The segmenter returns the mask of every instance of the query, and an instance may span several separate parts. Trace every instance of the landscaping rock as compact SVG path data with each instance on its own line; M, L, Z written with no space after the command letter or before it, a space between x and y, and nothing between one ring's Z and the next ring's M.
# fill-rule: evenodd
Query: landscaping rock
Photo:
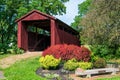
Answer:
M116 63L108 63L107 66L107 68L118 68L120 66Z
M54 70L45 70L41 68L39 68L36 70L36 74L40 76L48 78L48 79L53 80L59 80L55 78L60 78L60 80L73 80L71 79L70 79L69 75L75 73L72 71L63 70L63 68L58 69ZM52 79L50 79L50 78L51 78Z

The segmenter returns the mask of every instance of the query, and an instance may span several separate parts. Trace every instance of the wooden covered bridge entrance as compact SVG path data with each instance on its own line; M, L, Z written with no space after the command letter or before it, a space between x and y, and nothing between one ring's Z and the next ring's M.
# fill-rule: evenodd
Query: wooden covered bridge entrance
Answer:
M54 17L43 13L36 10L34 10L30 12L19 19L17 20L18 26L18 47L24 49L26 51L39 51L43 50L52 45L61 44L72 44L79 45L79 39L77 39L78 32L73 29L67 25L63 22L59 20Z

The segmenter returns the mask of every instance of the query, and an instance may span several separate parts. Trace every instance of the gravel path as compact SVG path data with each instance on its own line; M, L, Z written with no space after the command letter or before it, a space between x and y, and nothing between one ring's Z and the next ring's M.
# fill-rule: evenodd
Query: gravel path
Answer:
M9 67L9 66L13 64L17 61L18 61L32 57L39 56L43 53L41 52L25 52L27 53L15 55L4 58L0 60L0 67L4 69Z

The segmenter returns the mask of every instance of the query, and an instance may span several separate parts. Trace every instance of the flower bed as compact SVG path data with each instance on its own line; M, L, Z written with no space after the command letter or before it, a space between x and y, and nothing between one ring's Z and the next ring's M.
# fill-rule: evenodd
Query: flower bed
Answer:
M91 68L92 67L91 63L88 63L88 62L90 59L91 52L89 51L90 50L82 46L81 47L73 45L70 45L65 44L61 45L55 45L50 47L43 52L42 57L39 59L41 66L42 67L37 70L37 74L39 74L39 75L50 79L50 78L54 79L55 78L61 78L59 77L63 78L59 80L65 80L63 79L69 80L69 76L68 78L69 74L71 74L73 72L74 74L74 70L79 67L81 67L85 69Z
M91 55L91 51L85 47L81 46L81 47L73 45L69 45L63 44L65 45L58 45L52 46L47 49L43 52L42 56L39 61L40 61L41 66L42 67L37 70L37 74L39 74L41 76L45 77L49 79L51 78L52 79L56 79L61 77L61 79L60 80L66 79L69 80L69 74L74 74L76 69L79 68L83 70L84 71L88 70L93 69L105 68L106 66L106 62L103 58L99 58L99 57L94 59L94 61L90 58L94 56L95 57L94 55Z

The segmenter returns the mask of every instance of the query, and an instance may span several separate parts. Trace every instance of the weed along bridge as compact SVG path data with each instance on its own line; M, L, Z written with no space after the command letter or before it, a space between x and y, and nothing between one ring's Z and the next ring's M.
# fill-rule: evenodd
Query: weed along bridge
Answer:
M33 10L16 21L18 24L18 43L17 43L19 48L21 48L25 50L26 51L40 51L45 49L49 46L59 44L72 44L79 45L79 38L78 40L77 35L79 35L79 33L63 22L58 19L57 19L54 17L43 13L36 10Z

